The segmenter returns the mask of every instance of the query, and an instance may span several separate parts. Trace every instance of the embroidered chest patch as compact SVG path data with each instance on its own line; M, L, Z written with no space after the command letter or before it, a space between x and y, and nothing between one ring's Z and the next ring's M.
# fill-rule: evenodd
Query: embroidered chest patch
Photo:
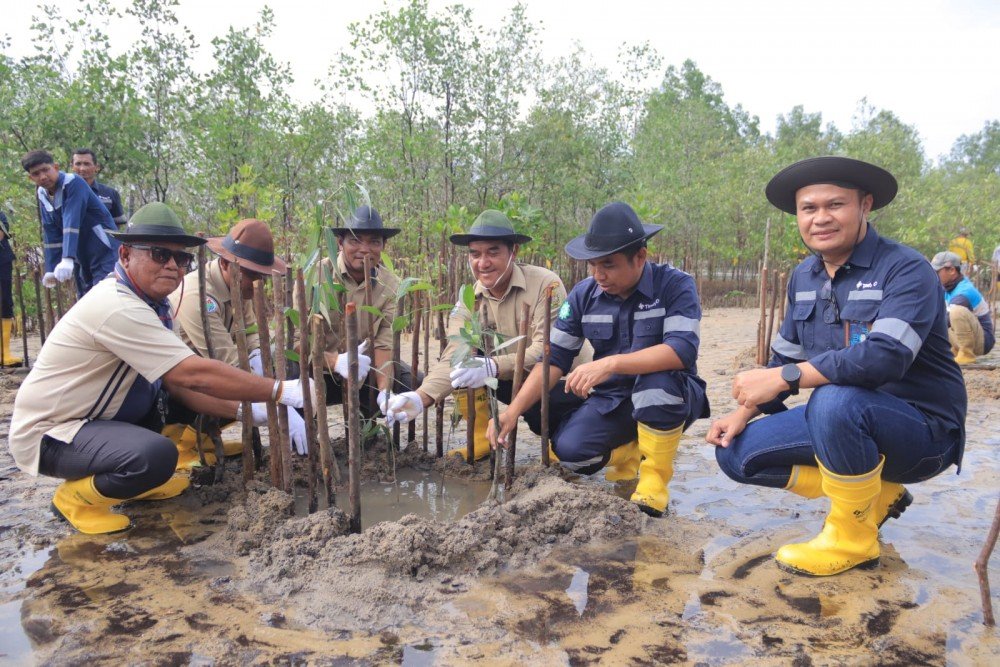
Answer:
M205 301L207 313L213 313L219 311L219 305L216 300L211 297L206 297Z
M568 301L564 301L561 306L559 310L559 318L563 320L569 319L572 313L571 308Z

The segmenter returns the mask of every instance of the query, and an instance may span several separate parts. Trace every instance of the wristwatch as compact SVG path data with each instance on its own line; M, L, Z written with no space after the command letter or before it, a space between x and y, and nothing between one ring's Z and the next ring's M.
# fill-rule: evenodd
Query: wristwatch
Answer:
M799 385L801 377L801 371L796 364L790 363L782 366L781 371L781 378L788 384L791 395L797 395L799 392Z

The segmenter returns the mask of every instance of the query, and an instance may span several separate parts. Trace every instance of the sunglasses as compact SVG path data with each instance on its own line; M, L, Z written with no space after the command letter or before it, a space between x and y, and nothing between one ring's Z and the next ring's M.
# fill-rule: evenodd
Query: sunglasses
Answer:
M172 258L179 269L187 271L191 269L195 260L194 254L182 251L173 251L164 247L148 245L133 244L129 244L128 247L148 251L153 261L161 265L166 265Z
M824 308L823 320L827 324L839 324L841 320L840 317L839 305L836 298L836 295L832 287L832 279L828 278L822 287L819 294L820 299L824 300L828 303Z

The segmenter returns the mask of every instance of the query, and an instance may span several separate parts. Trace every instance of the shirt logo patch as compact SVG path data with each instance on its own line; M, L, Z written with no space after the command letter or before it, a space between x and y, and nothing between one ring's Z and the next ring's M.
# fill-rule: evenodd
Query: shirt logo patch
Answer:
M564 301L561 306L559 312L559 319L566 320L570 318L572 314L571 308L568 301Z
M211 297L206 297L205 301L206 307L206 312L211 313L215 312L219 310L219 306L217 302Z
M865 283L859 280L856 285L856 289L867 289L877 287L879 281L875 281L871 283Z
M660 304L660 300L658 297L654 302L647 304L642 304L638 305L638 309L643 310L649 309L654 307Z

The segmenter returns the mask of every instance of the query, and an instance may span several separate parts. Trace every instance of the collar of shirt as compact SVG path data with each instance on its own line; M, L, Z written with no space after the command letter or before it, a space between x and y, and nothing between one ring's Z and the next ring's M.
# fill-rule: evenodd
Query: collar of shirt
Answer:
M879 237L873 225L869 222L867 230L864 238L853 250L847 262L844 266L853 266L866 269L871 268L877 249ZM821 256L814 254L810 270L814 275L824 269L824 264Z
M337 258L337 265L338 273L341 278L341 283L347 287L356 287L359 285L349 273L342 253L338 253ZM371 267L371 277L373 289L378 283L377 278L379 265L376 264Z
M635 289L626 299L637 293L649 299L653 299L656 295L651 264L648 260L644 266L640 279ZM591 300L596 299L604 294L610 299L618 301L624 301L625 299L608 295L599 287L596 287L591 294Z
M62 204L62 196L64 185L74 179L75 175L60 171L57 178L56 191L54 195L50 196L45 188L40 186L37 189L38 198L42 205L46 208L47 212L52 213L56 208L60 208Z
M515 287L522 290L526 289L526 281L523 270L518 263L514 262L512 268L511 278L506 291L501 297L494 297L489 292L478 280L475 284L474 292L477 297L483 295L492 300L500 302L503 302Z
M231 301L231 297L229 288L222 273L220 259L216 258L206 265L206 289L208 293L205 297L211 296L223 303L227 303Z

